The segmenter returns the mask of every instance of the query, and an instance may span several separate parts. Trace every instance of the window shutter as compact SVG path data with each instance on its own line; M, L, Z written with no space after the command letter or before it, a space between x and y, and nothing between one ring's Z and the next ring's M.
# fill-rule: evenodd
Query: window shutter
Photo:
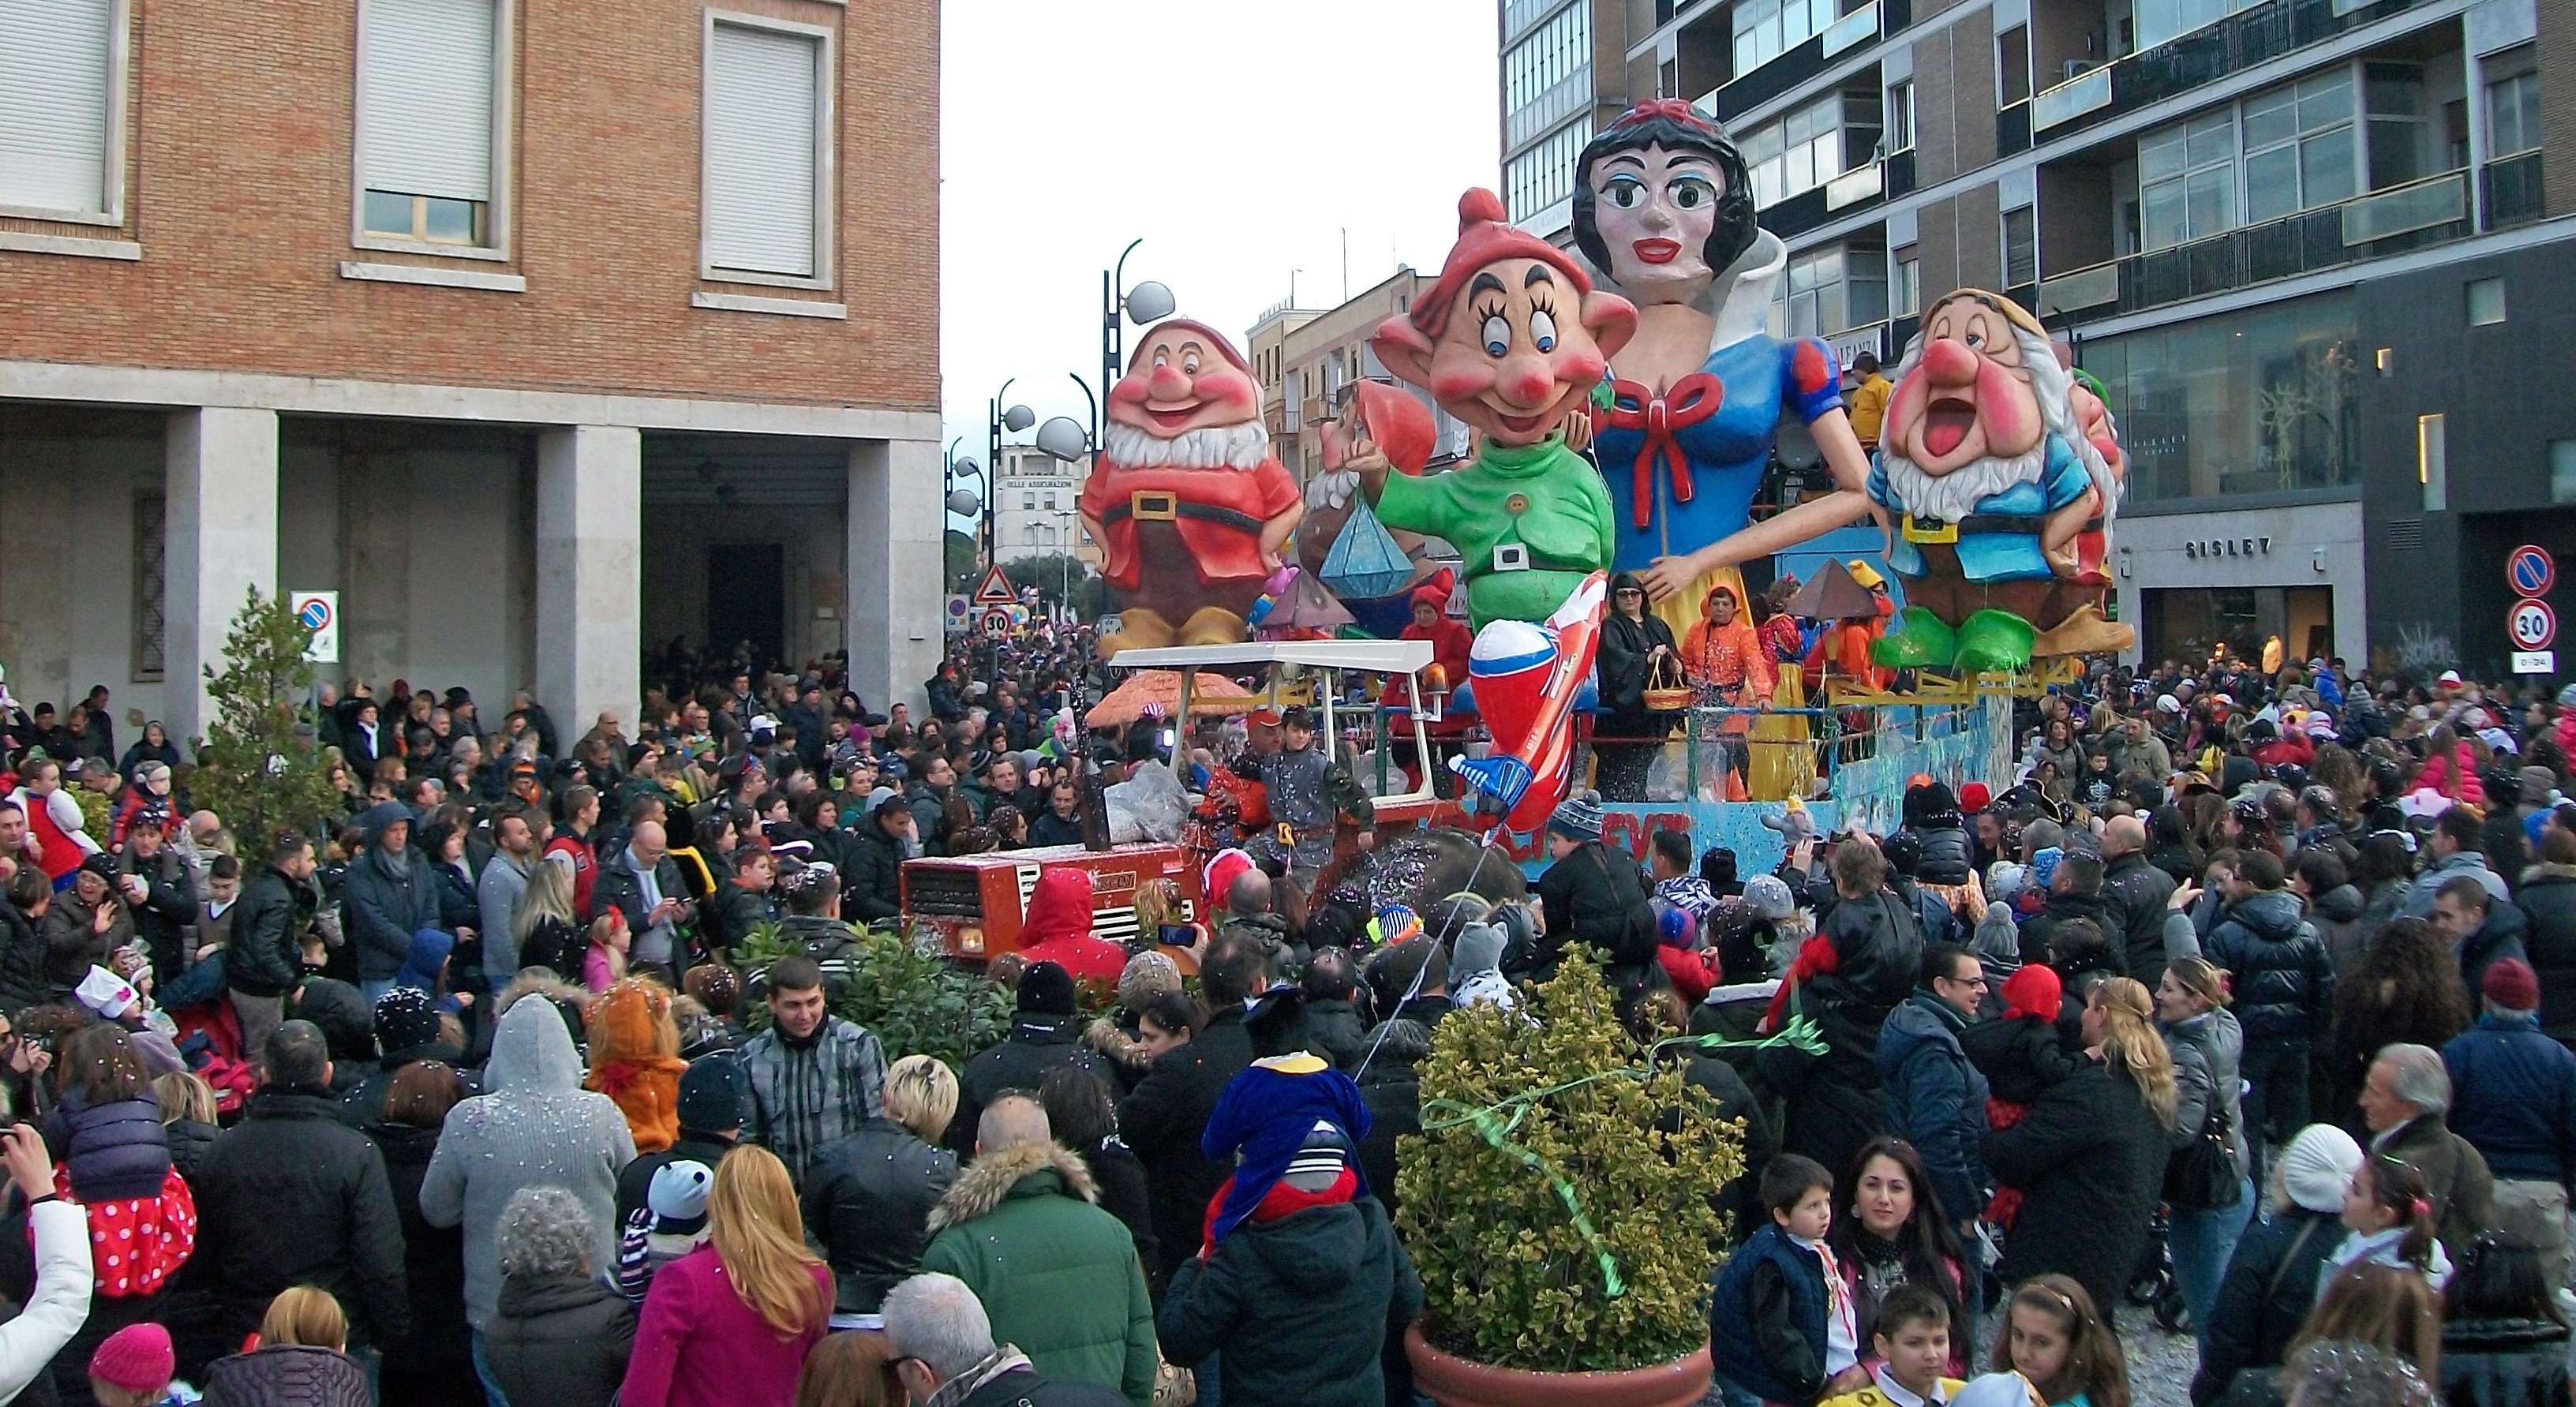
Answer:
M365 189L479 202L490 201L495 71L495 0L362 0L359 11L358 59L361 91L362 173Z
M706 260L711 267L794 277L816 276L816 108L820 44L814 38L721 22L713 26L706 91Z
M106 191L111 0L0 0L0 204L66 212L95 213L107 209Z

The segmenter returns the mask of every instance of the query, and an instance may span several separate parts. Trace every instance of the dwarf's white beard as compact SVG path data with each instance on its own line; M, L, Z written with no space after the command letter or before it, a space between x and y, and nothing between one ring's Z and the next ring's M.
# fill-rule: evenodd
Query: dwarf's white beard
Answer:
M1171 438L1158 437L1136 426L1113 420L1103 427L1103 452L1115 463L1137 466L1165 466L1199 469L1231 468L1244 471L1256 468L1267 459L1267 429L1257 420L1233 425L1193 429Z
M1881 446L1881 460L1890 490L1899 507L1919 520L1955 523L1969 516L1978 501L2022 483L2041 483L2047 462L2048 439L2044 436L2027 451L2011 459L1984 458L1945 475L1930 474L1889 446Z

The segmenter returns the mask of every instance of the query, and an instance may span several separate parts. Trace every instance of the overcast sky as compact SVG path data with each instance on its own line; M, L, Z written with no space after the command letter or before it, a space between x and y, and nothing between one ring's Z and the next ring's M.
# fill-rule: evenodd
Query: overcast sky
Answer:
M1068 371L1098 381L1101 275L1131 238L1145 241L1127 261L1127 283L1157 279L1175 291L1180 313L1209 322L1237 340L1268 307L1289 296L1292 268L1300 306L1330 308L1344 296L1343 231L1347 227L1349 293L1374 285L1402 262L1433 269L1454 239L1456 198L1469 185L1499 186L1496 0L1297 0L1293 3L1146 4L1131 0L986 0L945 7L942 65L942 360L946 430L984 458L986 403L1003 379L1039 416L1086 414Z

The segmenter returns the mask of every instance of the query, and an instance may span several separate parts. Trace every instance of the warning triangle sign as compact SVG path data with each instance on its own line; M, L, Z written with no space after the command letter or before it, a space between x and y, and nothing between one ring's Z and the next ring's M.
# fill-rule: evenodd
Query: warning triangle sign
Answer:
M987 569L973 595L974 602L979 605L1002 604L1007 605L1017 601L1017 592L1000 566L996 565Z

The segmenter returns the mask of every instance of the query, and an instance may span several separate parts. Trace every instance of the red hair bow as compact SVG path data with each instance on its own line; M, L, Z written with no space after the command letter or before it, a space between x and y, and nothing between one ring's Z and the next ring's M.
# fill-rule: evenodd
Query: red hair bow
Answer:
M1721 128L1695 109L1688 100L1674 97L1651 99L1636 104L1612 124L1613 129L1639 124L1659 117L1671 119L1721 135Z

